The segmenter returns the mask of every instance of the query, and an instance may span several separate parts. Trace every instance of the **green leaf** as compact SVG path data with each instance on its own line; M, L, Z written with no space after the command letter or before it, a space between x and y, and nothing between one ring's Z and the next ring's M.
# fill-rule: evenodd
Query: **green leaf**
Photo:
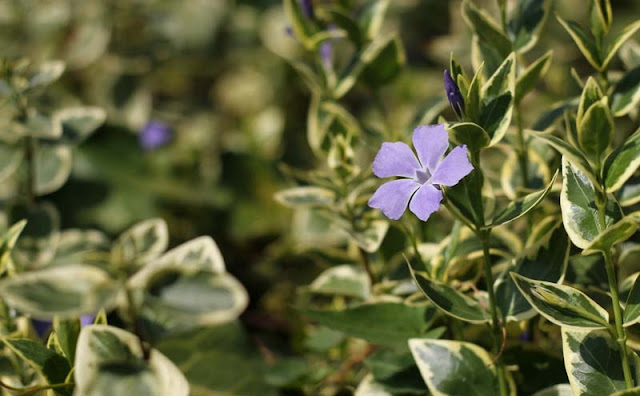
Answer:
M490 142L490 137L484 129L475 123L467 122L463 122L461 123L449 124L448 129L451 139L455 144L462 145L466 145L471 152L478 152L483 148L488 146Z
M608 321L609 317L607 311L582 292L574 288L549 282L533 280L512 272L511 275L516 285L533 308L551 322L563 327L597 329L606 328L610 326Z
M9 267L14 265L11 259L11 255L12 251L15 246L20 235L24 229L26 225L26 220L21 220L11 226L7 231L0 241L0 273L5 271Z
M295 0L284 0L283 4L286 15L296 36L305 47L307 50L314 50L314 45L312 42L312 36L316 33L317 29L308 18L304 14L299 1Z
M352 337L361 338L373 343L384 345L406 345L407 340L414 337L422 337L428 334L427 314L432 315L435 310L424 305L413 306L400 303L383 302L385 303L368 304L336 311L325 311L310 309L301 309L302 313L309 319L332 329L343 332ZM433 329L438 333L432 333L435 337L443 329Z
M484 105L480 110L479 123L487 132L491 137L492 144L499 142L505 134L510 122L513 108L513 98L511 92L506 92Z
M604 182L608 192L613 192L623 187L629 178L631 178L640 165L640 128L633 135L628 138L626 142L615 150L606 158L604 168Z
M395 67L402 65L403 61L402 59L404 52L399 50L400 46L395 49L391 47L399 45L399 40L396 35L390 35L385 37L376 39L371 42L355 55L353 59L340 75L333 93L333 99L339 99L350 91L357 81L361 73L366 69L368 65L374 64L379 62L386 63L386 60L382 59L387 55L388 57L390 49L395 52L398 63L392 63L393 72L388 74L396 74Z
M373 376L374 381L381 385L385 390L394 394L411 394L424 395L427 391L427 389L416 364L410 351L404 350L383 349L378 351L365 360L365 364Z
M549 133L545 133L528 130L528 134L536 138L541 140L559 152L565 158L570 162L572 166L580 170L582 174L587 176L588 179L597 186L599 186L597 179L588 161L580 151L565 141Z
M366 272L359 266L349 265L345 264L330 268L322 272L309 286L309 290L314 293L328 295L335 295L358 298L364 300L368 299L371 291L371 282Z
M626 207L631 206L639 202L640 202L640 178L633 177L628 180L623 185L616 193L616 196L621 206Z
M462 14L467 24L479 38L484 43L490 46L499 52L503 59L507 57L512 50L512 45L510 40L502 31L499 25L483 10L479 8L471 1L465 0L462 5Z
M501 64L488 80L482 85L481 94L482 99L485 103L489 102L507 92L511 92L513 94L515 90L515 86L516 64L515 53L511 53Z
M570 384L559 384L544 389L539 391L531 396L574 396L572 389Z
M15 223L19 221L26 220L26 224L20 235L11 253L11 257L15 266L15 270L20 271L42 267L50 262L54 255L59 239L60 215L57 209L49 202L41 202L36 204L19 204L13 205L8 208L8 215L9 223Z
M550 182L544 190L531 193L523 197L510 202L505 209L495 216L492 223L486 227L490 228L506 224L521 217L533 209L542 202L553 186L557 177L559 172L557 170Z
M158 349L180 368L189 381L192 395L212 396L217 395L246 395L275 396L281 395L276 389L265 382L265 376L268 371L268 365L256 346L254 337L249 336L242 325L237 321L224 325L198 329L186 333L182 333L163 341L158 345ZM237 374L242 373L241 379Z
M430 279L423 275L412 271L413 278L423 292L435 306L447 314L457 319L472 323L486 323L491 321L491 317L487 311L482 307L478 301L463 294L446 284Z
M602 63L602 67L598 70L606 70L610 62L616 54L622 45L637 32L640 28L640 20L636 20L626 27L620 32L614 38L609 47L606 55Z
M572 21L566 21L556 14L557 19L560 23L570 35L582 53L590 64L597 70L601 70L600 54L593 38L576 23Z
M607 150L612 141L614 129L614 121L608 103L608 98L604 97L599 101L589 107L582 117L578 122L578 141L584 153L598 161L603 153Z
M71 365L74 363L77 343L81 327L80 319L74 319L62 320L58 318L54 318L53 325L53 329L58 346Z
M292 208L326 207L334 203L335 199L335 193L332 191L326 188L314 186L304 186L291 188L277 192L274 196L274 199L283 205Z
M170 250L157 259L150 262L135 274L129 281L132 286L139 287L143 286L156 272L165 269L175 269L191 271L203 270L221 274L226 271L223 258L217 245L211 237L207 236L201 236L180 245Z
M621 117L630 113L634 108L638 108L640 101L640 66L628 71L615 85L611 98L611 111L615 117Z
M434 395L460 396L477 395L500 395L498 378L494 362L489 354L477 345L471 343L455 341L416 339L409 340L409 346L422 376L430 391Z
M608 33L612 20L612 12L609 0L590 0L590 22L591 30L595 37L603 37Z
M60 232L57 247L54 258L48 265L53 266L66 265L70 263L74 263L89 264L104 267L108 266L109 262L109 254L111 247L111 243L108 237L100 231L94 230L67 229Z
M324 84L319 76L313 70L310 66L303 62L289 59L286 61L296 70L311 92L315 95L321 95L324 89Z
M623 321L625 327L627 327L640 322L640 276L635 278L636 279L629 293L627 298L626 303L624 310L624 317Z
M65 109L57 112L54 116L55 121L61 124L62 130L61 142L67 144L76 145L84 141L97 129L103 124L106 119L106 113L103 109L96 107L76 107Z
M74 318L84 314L91 314L97 312L100 308L112 306L119 286L106 272L95 267L75 264L28 272L0 281L0 294L6 301L12 307L40 319L50 319L57 314L61 318Z
M615 201L607 200L604 218L606 224L600 224L600 217L595 203L596 195L593 185L586 176L563 156L563 183L560 198L560 203L564 225L573 243L582 249L586 249L595 238L608 227L622 218L622 210Z
M380 51L380 53L370 62L366 65L362 72L362 80L370 86L376 88L380 87L392 81L402 70L406 63L406 59L405 50L401 40L398 36L393 36Z
M129 266L138 267L158 257L166 250L169 240L168 230L166 222L163 219L157 218L139 222L120 235L118 239L114 242L111 252L112 261L119 266Z
M56 145L41 145L38 149L35 156L35 190L38 195L45 195L54 192L63 186L67 180L71 172L72 166L72 155L71 150L68 146Z
M526 68L522 74L517 77L515 93L515 100L518 104L524 96L535 88L536 85L544 76L548 70L551 63L553 51L550 50Z
M467 119L472 120L477 120L478 114L480 107L480 86L482 78L483 63L477 70L471 82L467 91L465 103L465 111Z
M474 169L470 174L465 177L456 185L452 187L444 189L444 194L446 198L456 211L470 223L475 225L484 224L484 214L482 208L480 196L482 189L479 184L479 180L478 170Z
M562 280L567 269L570 247L570 243L567 235L559 221L554 221L552 229L546 229L546 224L542 223L534 229L533 233L542 233L541 226L547 231L535 243L527 247L515 261L514 265L508 268L505 273L512 271L517 274L532 279L550 282L558 282ZM505 276L496 281L495 287L496 302L506 322L527 320L535 315L535 311L523 295L517 288L511 277Z
M219 325L236 319L247 307L249 298L246 290L234 277L227 273L221 274L204 270L192 271L174 268L155 271L145 284L142 299L140 312L141 316L153 338L163 337L169 333L188 330L196 327L203 326Z
M154 337L159 337L171 332L187 330L193 327L218 324L234 320L243 312L248 303L248 294L242 285L232 276L226 273L222 257L214 241L209 237L200 237L181 245L149 263L128 280L129 287L140 292L138 304L142 306L142 317Z
M517 8L515 9L507 26L507 30L511 39L514 44L514 49L520 53L524 53L533 47L537 41L541 31L549 12L550 4L550 0L524 0L517 3Z
M600 101L604 96L602 91L595 80L591 75L587 80L584 87L580 97L577 114L577 124L581 123L586 112L590 107Z
M150 350L148 359L144 358L138 337L128 332L115 327L104 325L93 325L83 328L80 334L77 351L74 376L76 388L74 393L85 395L125 395L129 394L143 396L187 396L189 392L189 385L186 379L179 369L167 358L157 350Z
M32 367L41 375L46 379L47 383L52 384L59 384L67 382L66 379L71 369L69 362L62 356L47 348L43 345L30 339L20 339L4 338L3 341L9 348ZM71 395L72 390L72 387L59 389L57 393L63 395Z
M345 32L349 41L358 48L360 48L365 39L362 34L361 29L356 20L350 15L344 11L338 8L332 7L327 10L333 24Z
M619 391L611 394L610 396L636 396L640 395L640 387L634 387L634 388L626 390Z
M38 67L28 78L28 86L30 89L44 87L58 80L65 70L65 62L58 60L53 60L40 64Z
M357 18L362 30L368 39L374 39L379 33L383 24L384 18L390 2L390 0L367 0L359 9Z
M574 395L585 396L592 396L609 395L617 391L626 389L618 344L606 331L592 331L562 327L562 333L563 353L569 379ZM636 372L638 367L637 356L634 352L629 351L630 361L633 367L631 372Z
M20 166L23 160L24 151L21 146L0 141L0 182L4 181L14 175Z
M607 228L593 239L589 245L583 250L582 254L585 255L591 254L597 252L607 252L614 246L630 238L638 228L637 220L631 216L627 216Z
M498 143L504 136L510 123L513 111L513 98L515 94L516 84L516 66L515 53L511 53L502 63L481 89L481 98L482 102L479 112L479 120L480 124L487 132L491 138L491 145Z
M343 228L357 245L368 253L374 253L378 250L386 234L389 227L389 222L385 220L373 220L364 230L357 230L349 226Z

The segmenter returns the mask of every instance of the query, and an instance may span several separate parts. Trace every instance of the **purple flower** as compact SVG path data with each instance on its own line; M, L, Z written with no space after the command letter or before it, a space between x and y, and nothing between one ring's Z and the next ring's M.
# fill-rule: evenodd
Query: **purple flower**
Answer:
M322 43L319 50L322 59L323 65L326 68L331 68L331 67L333 63L333 50L331 42L327 40Z
M300 4L303 12L307 18L311 19L315 19L315 15L313 5L313 0L300 0Z
M139 135L139 143L142 148L147 151L156 149L165 145L172 139L172 131L166 124L156 121L150 121L142 129Z
M451 106L456 114L460 117L462 117L464 113L465 107L464 99L460 91L458 86L451 76L448 70L444 70L444 84L447 97Z
M467 156L467 149L465 145L455 147L443 160L443 157L449 145L447 132L442 124L417 127L414 132L412 140L417 153L417 159L411 148L403 142L383 143L372 164L373 173L378 177L383 178L395 176L406 177L382 184L368 201L370 207L380 209L389 218L395 220L399 219L405 211L408 204L410 209L421 221L427 221L431 214L439 209L440 203L443 197L440 186L454 186L474 169Z

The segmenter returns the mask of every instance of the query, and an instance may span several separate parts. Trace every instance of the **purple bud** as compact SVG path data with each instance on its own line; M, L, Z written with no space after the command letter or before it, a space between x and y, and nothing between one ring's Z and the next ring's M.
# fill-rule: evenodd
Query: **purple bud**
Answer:
M52 321L48 320L44 320L32 319L31 322L34 329L40 338L43 338L48 335L49 332L52 326Z
M325 41L321 44L320 49L320 53L324 67L327 68L331 68L333 63L333 49L332 45L329 41Z
M156 121L151 121L143 127L139 135L139 142L141 147L146 151L157 149L167 144L172 139L172 131L166 124Z
M95 320L95 315L84 315L80 317L81 327L82 327L93 324Z
M522 332L519 337L519 340L524 342L528 342L532 341L532 337L529 331L527 330L526 330Z
M452 78L448 70L444 70L444 84L447 97L451 106L456 114L461 118L464 114L465 106L463 97L456 82Z
M285 34L290 37L294 37L294 33L292 28L291 26L287 26L285 29Z
M307 18L311 19L315 19L315 15L313 5L313 0L300 0L300 4L303 12Z

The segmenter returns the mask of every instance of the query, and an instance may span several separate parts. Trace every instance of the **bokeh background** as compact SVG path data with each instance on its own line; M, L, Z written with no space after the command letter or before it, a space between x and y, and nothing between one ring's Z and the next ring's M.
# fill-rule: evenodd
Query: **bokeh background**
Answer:
M64 75L43 97L43 105L55 108L78 104L104 107L108 115L106 124L74 152L73 173L64 187L47 197L61 210L61 228L97 228L113 236L138 221L157 216L168 221L172 246L200 235L211 235L220 247L229 270L246 286L251 298L250 306L238 322L218 328L201 330L166 342L162 349L180 364L194 386L194 393L251 395L296 394L295 386L283 391L269 364L281 357L303 356L314 348L306 342L306 323L295 309L298 286L306 285L333 262L313 249L314 240L304 228L304 218L274 201L273 193L292 184L285 169L311 169L319 164L306 142L306 118L310 95L301 79L286 59L307 60L312 58L287 30L288 26L280 0L1 0L0 5L0 56L10 59L27 58L35 62L61 58L67 65ZM451 52L470 71L470 35L460 15L459 1L431 0L392 0L383 30L398 31L406 51L406 66L399 76L377 92L357 86L343 102L370 132L385 126L407 137L416 113L429 111L443 104L442 70L447 66ZM530 54L531 60L554 48L553 64L542 86L523 103L525 125L556 101L580 91L570 74L570 65L581 75L591 70L560 25L550 17L540 43ZM613 0L614 30L640 17L640 3L636 0ZM568 18L586 21L587 0L555 0L554 11ZM338 2L357 8L358 0L317 0L317 6ZM337 63L350 50L335 42ZM186 343L198 345L198 353L192 354ZM495 11L494 1L481 1L490 10ZM333 356L333 364L338 368L343 357ZM379 148L367 147L371 155ZM315 364L307 357L303 364Z

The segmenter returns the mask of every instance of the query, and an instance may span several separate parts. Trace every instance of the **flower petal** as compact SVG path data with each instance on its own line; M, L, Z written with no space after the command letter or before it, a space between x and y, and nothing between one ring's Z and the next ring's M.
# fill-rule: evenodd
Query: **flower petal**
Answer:
M473 170L473 167L470 162L467 155L467 147L463 145L454 148L437 167L428 183L449 186L456 185L459 181Z
M372 164L373 173L380 178L395 176L415 177L416 170L420 170L421 167L412 150L404 143L400 142L388 143L390 142L383 143Z
M373 208L381 209L385 216L393 220L399 219L406 209L411 196L421 185L410 179L400 179L384 183L380 186L369 200L368 205Z
M429 170L431 174L433 174L440 160L449 146L448 140L449 136L443 124L436 125L425 125L417 127L414 131L413 136L413 144L416 150L422 166Z
M440 203L443 197L442 192L430 184L423 184L413 196L410 203L409 208L420 220L427 221L431 214L438 210L440 206Z

